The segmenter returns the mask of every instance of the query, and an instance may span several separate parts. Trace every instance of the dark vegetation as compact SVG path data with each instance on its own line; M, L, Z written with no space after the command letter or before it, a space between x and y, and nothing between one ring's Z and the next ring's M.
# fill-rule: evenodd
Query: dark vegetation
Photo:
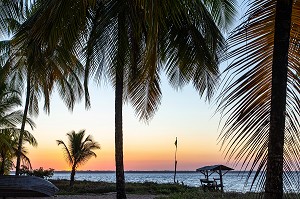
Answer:
M160 184L152 182L136 183L131 183L127 182L126 185L126 193L131 194L146 194L157 195L157 199L161 199L165 198L174 199L216 199L220 198L225 199L232 199L241 198L246 199L251 198L255 198L259 195L255 193L243 193L231 192L225 193L208 191L204 192L201 188L197 187L189 187L185 185L177 184ZM69 180L49 180L59 188L58 195L71 195L98 194L102 194L112 192L116 192L115 183L102 182L80 181L75 181L73 187L69 186Z
M190 187L185 185L177 184L160 184L152 182L136 183L131 183L127 182L126 185L126 193L131 194L146 194L157 195L157 199L222 199L246 199L259 198L260 194L252 192L245 193L233 192L227 192L222 194L220 191L208 191L204 192L201 188L197 187ZM115 183L102 182L80 181L75 181L73 187L69 187L69 180L49 180L59 188L58 195L68 195L101 194L113 192L116 192L116 187ZM284 195L288 198L292 197L292 198L300 196L300 194L293 193Z
M20 175L34 176L42 178L47 179L52 177L54 173L54 169L51 168L47 169L43 169L43 167L41 167L38 169L31 170L27 167L23 165L22 166L20 170Z
M115 183L101 182L79 181L75 181L73 188L69 186L69 180L49 180L59 188L58 195L68 195L85 194L89 194L91 193L96 194L100 194L112 192L115 192L116 188ZM177 184L160 184L152 182L136 183L130 183L129 181L126 185L126 193L137 194L143 194L164 195L168 195L174 193L187 192L185 191L196 189L200 188L190 187L186 186Z

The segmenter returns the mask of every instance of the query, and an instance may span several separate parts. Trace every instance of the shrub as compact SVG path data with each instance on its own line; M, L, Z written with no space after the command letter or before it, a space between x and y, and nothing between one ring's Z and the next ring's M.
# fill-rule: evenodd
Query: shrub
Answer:
M51 178L52 177L54 173L54 169L51 168L47 169L44 170L43 167L41 167L38 169L31 170L27 167L23 165L22 164L22 168L20 170L20 175L34 176L39 177L45 179Z

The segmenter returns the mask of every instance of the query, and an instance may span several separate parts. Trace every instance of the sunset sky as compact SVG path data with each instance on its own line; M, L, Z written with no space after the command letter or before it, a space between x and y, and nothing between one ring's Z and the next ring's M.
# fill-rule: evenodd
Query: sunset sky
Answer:
M174 170L175 138L178 137L178 151L177 155L178 163L178 170L194 170L200 166L212 164L226 163L220 151L220 144L217 146L217 140L220 130L219 124L220 118L220 114L214 114L216 107L213 103L209 103L199 97L198 93L189 85L178 91L171 88L165 78L163 78L162 85L162 90L163 96L161 105L158 111L154 117L148 124L140 121L135 115L134 111L130 104L125 104L123 116L124 150L124 156L125 170ZM100 87L93 84L90 91L91 92L92 108L89 110L85 110L83 101L75 106L73 113L69 111L60 99L58 95L53 95L50 116L46 115L42 109L42 101L39 116L33 120L37 123L37 128L32 131L39 144L37 148L28 147L29 153L33 168L37 168L41 167L48 168L50 167L56 170L67 170L69 167L64 158L61 146L57 146L55 140L60 139L67 141L66 133L74 130L77 132L82 129L86 129L86 134L91 134L94 138L101 146L101 150L96 151L98 158L92 158L83 166L78 169L83 170L114 170L114 92L110 85Z
M174 144L176 136L178 139L178 150L177 155L178 165L177 170L194 170L202 166L214 164L225 164L232 166L224 157L217 140L221 129L219 113L215 114L216 107L215 100L210 103L206 102L204 98L200 99L199 95L191 85L185 86L182 90L176 91L171 87L165 77L162 75L162 98L161 105L152 120L148 123L141 122L135 115L134 111L130 104L125 104L123 110L124 159L125 170L174 170L175 145ZM75 106L73 112L69 111L57 94L52 95L50 115L46 115L42 109L43 101L40 102L40 113L37 118L33 118L37 126L32 132L39 144L37 148L28 147L30 158L33 168L53 168L56 170L69 170L70 168L64 158L61 146L58 147L55 140L60 139L67 141L66 133L74 130L77 132L82 129L86 129L86 134L90 134L101 146L101 150L96 150L97 158L92 158L84 165L79 168L79 170L115 170L114 147L114 92L111 85L105 85L97 86L96 83L91 83L90 90L92 108L89 110L85 110L83 101ZM222 63L220 68L223 69L230 63ZM238 9L242 13L241 8Z

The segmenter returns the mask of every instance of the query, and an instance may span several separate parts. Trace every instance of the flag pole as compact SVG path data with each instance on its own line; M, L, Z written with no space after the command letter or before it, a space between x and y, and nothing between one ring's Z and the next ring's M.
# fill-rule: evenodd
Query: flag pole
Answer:
M174 177L174 183L176 183L176 177L177 163L177 157L176 159L177 151L177 136L175 142L176 143L174 143L176 148L175 151L175 164Z

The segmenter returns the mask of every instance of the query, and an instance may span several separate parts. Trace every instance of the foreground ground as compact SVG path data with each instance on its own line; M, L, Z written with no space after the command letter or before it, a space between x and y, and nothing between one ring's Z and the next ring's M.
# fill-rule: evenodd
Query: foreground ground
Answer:
M245 199L250 198L249 195L255 195L253 194L229 193L223 194L219 192L204 192L201 188L197 187L189 187L184 185L178 184L160 184L152 182L146 182L144 183L126 183L126 191L128 199L167 199L165 198L174 199L216 199L220 198L225 199L244 198ZM69 181L65 180L56 180L51 182L57 186L60 190L58 193L58 199L69 199L73 198L75 199L79 198L88 199L111 199L116 198L115 189L115 183L99 182L79 181L75 182L74 187L69 187Z
M189 187L184 185L176 184L159 184L151 182L147 182L143 183L126 183L126 187L127 199L244 199L257 198L258 194L256 193L241 193L233 192L229 193L213 192L209 191L205 192L199 187ZM65 180L56 180L51 182L57 186L60 191L56 194L58 195L53 197L39 198L16 198L19 199L116 199L115 187L115 183L99 182L79 181L75 182L74 187L69 187L69 181ZM299 198L300 194L291 194L286 196L290 198ZM9 199L14 199L12 198L6 198Z
M51 197L36 197L30 198L31 197L26 197L16 198L19 199L116 199L116 194L114 193L109 193L105 194L102 194L98 195L94 194L76 195L59 195ZM127 199L154 199L158 196L152 195L147 195L131 194L127 194ZM7 197L7 199L17 199L15 198Z

